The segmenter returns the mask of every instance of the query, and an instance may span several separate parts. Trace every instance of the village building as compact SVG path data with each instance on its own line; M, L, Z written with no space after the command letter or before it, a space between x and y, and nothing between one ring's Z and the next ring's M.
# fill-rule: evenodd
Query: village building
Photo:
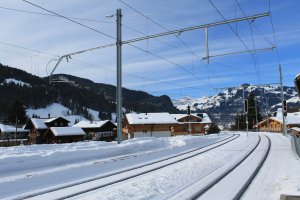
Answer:
M45 133L45 143L51 144L60 143L69 143L83 141L85 137L86 134L81 128L77 127L50 127Z
M125 138L129 138L148 137L170 137L172 134L172 127L178 124L178 121L174 119L174 117L168 113L164 112L162 113L130 113L125 116L123 132L125 134Z
M174 119L178 121L178 124L174 126L173 125L172 136L178 135L195 134L206 134L206 132L211 124L212 123L209 117L206 113L194 113L194 114L187 115L189 114L171 114Z
M259 129L260 132L281 132L283 124L281 111L280 109L276 112L276 116L270 117L260 122L256 125L254 127ZM286 120L286 128L289 129L295 127L300 127L300 112L297 112L293 113L287 113Z
M24 145L28 144L28 138L29 130L27 130L22 127L17 127L9 125L0 124L0 146L8 146L19 145L23 144Z
M70 122L64 118L60 117L56 117L58 118L31 118L27 123L24 128L30 130L29 135L29 143L32 144L39 144L46 143L46 141L45 134L49 127L68 127L68 125Z
M72 126L75 127L79 127L83 129L83 130L86 134L86 139L90 140L105 141L110 142L115 140L117 136L117 134L116 130L117 126L109 120L101 121L93 121L83 120Z
M289 129L290 134L293 136L300 138L300 127L293 127Z

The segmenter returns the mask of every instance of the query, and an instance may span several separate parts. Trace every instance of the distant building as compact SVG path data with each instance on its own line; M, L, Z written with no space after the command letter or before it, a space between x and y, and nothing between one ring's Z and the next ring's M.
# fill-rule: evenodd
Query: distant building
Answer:
M84 138L86 134L81 128L77 127L50 127L45 133L45 143L51 144L54 143L69 143L83 141Z
M101 141L109 141L107 142L113 141L116 139L117 135L116 130L117 126L109 120L101 121L91 121L83 120L72 126L75 127L79 127L83 129L86 134L86 139L96 140Z
M264 131L271 132L281 132L282 130L282 124L283 126L281 110L280 109L276 112L276 116L270 117L260 122L256 125L254 127L259 129L260 132L266 132ZM300 112L296 112L294 113L287 113L286 120L286 128L291 129L289 128L296 127L300 127Z
M29 130L27 130L22 127L20 127L16 128L15 126L0 124L0 146L10 146L24 144L26 145L28 142L28 138Z
M211 124L212 123L210 118L209 117L206 113L195 113L190 115L186 114L171 114L174 119L178 121L178 124L173 127L172 135L177 135L196 134L204 134L207 132L206 131Z
M167 137L171 136L172 132L172 127L178 124L178 122L168 113L164 112L162 113L130 113L125 116L123 132L127 138L150 137Z
M123 133L129 138L144 137L166 137L179 135L194 134L205 134L207 127L212 123L208 115L205 113L192 114L189 116L186 114L170 114L165 112L163 113L138 113L140 114L132 113L126 114L125 120L125 124L123 129ZM189 126L191 130L189 132Z
M290 134L297 137L300 137L300 127L294 127L290 128Z
M46 143L46 139L45 134L49 127L68 127L69 122L70 123L67 119L60 117L56 117L58 118L31 118L27 123L25 126L25 129L29 129L30 131L29 136L29 140L30 144L39 144Z

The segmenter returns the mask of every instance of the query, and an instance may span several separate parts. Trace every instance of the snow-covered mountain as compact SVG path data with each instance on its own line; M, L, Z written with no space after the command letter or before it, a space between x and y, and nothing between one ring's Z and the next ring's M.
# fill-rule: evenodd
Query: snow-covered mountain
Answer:
M227 89L213 96L206 96L198 98L194 98L186 97L181 99L173 100L173 104L180 110L186 110L188 105L191 105L191 110L197 112L207 112L215 121L227 123L232 121L237 112L240 112L243 108L243 95L246 99L251 92L252 92L256 95L258 102L257 104L260 108L263 114L268 110L274 111L281 106L281 91L279 86L270 85L260 86L252 86L248 84L243 84L244 88L244 92L242 86L234 89ZM284 86L284 97L287 101L289 108L296 108L300 107L300 100L294 87L288 87Z

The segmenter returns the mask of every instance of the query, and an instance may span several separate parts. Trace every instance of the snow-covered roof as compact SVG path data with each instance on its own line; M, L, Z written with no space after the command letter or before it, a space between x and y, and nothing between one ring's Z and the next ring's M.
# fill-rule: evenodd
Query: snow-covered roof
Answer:
M78 124L73 125L73 127L88 128L99 128L101 127L108 122L109 122L109 120L99 121L95 121L83 120L77 123Z
M16 127L8 125L0 124L0 128L1 132L7 132L5 133L12 132L16 132ZM28 130L24 130L24 128L17 128L17 132L23 132Z
M189 115L187 114L171 114L174 118L174 119L178 120L183 118ZM198 118L202 118L200 117L195 114L190 114L193 116Z
M201 122L196 122L199 123L212 123L209 117L206 113L191 113L192 116L199 118L203 119L202 120ZM174 118L175 119L177 120L185 117L189 115L186 114L171 114ZM202 114L204 116L202 117L198 116L198 114Z
M77 127L51 127L50 129L55 136L68 136L81 135L85 135L85 133L81 128Z
M62 117L56 117L54 118L47 119L46 118L45 123L50 123L55 120L59 118L63 118ZM64 118L62 119L65 119L67 122L68 120Z
M212 123L211 119L210 118L207 113L201 113L203 114L202 123Z
M47 127L45 123L45 119L46 120L48 119L33 118L31 118L31 122L32 122L35 128L40 129L47 129Z
M294 131L300 132L300 128L298 127L293 127L289 129L294 130L296 130Z
M300 112L297 112L293 113L287 113L287 115L285 119L287 125L298 124L300 124ZM276 121L280 123L283 123L281 111L281 108L279 113L277 110L277 116L273 117L271 117L268 119ZM268 120L266 119L258 123L258 125L263 123Z
M163 113L139 113L141 114L132 113L126 114L126 118L127 118L129 124L176 124L178 123L171 114L165 112Z
M286 120L286 124L300 124L300 112L295 112L291 113L287 113ZM273 117L273 119L275 118L275 120L280 121L278 122L282 123L282 109L280 108L278 108L276 116L277 117Z

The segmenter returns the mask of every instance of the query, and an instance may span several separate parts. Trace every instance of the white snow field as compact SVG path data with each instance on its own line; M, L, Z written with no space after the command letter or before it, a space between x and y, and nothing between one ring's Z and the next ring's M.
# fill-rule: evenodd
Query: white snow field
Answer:
M119 145L114 142L109 143L103 142L83 142L67 144L59 144L23 146L4 148L0 147L0 199L21 199L28 195L36 194L80 182L122 171L122 173L96 180L44 195L31 197L34 199L56 199L70 192L79 191L85 188L90 188L132 175L131 179L123 181L73 197L70 199L170 199L196 182L203 185L211 181L215 175L238 161L256 145L260 134L262 139L261 145L240 166L239 170L234 170L231 180L226 177L223 183L204 194L200 199L227 199L229 193L228 186L241 183L247 173L248 168L256 162L260 156L266 149L266 134L271 139L271 151L261 169L242 198L247 199L279 199L280 194L300 195L300 159L292 149L289 137L274 133L267 133L259 134L250 132L248 137L245 133L237 132L224 132L218 135L202 136L183 136L164 138L141 138L125 141ZM162 163L149 164L167 157L174 156L200 147L204 148L196 151L203 153L177 163L167 166L162 166ZM153 170L147 174L132 176L144 170ZM185 155L164 161L165 164L180 158L182 159ZM212 146L216 146L219 144L217 148L209 150ZM223 145L219 145L229 140L233 140ZM137 169L145 163L149 165ZM209 193L214 195L206 198ZM233 136L233 134L240 134L240 136ZM160 169L154 170L154 166Z

